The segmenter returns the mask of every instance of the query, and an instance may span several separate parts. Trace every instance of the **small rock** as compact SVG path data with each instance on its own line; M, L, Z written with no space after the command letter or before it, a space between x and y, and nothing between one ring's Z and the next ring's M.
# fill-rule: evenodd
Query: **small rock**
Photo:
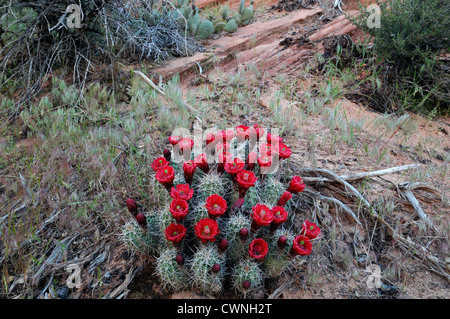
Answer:
M70 292L68 287L67 286L63 286L63 287L58 288L56 292L58 298L61 299L67 299L69 296Z

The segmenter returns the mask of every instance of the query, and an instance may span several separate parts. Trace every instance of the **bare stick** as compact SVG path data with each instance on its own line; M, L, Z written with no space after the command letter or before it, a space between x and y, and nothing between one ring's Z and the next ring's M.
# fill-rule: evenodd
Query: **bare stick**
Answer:
M325 196L317 192L312 191L308 189L304 189L304 193L309 195L314 198L319 200L331 202L335 205L340 207L341 208L346 212L360 225L362 225L358 218L354 213L353 211L349 209L346 205L337 199L332 197Z
M420 168L421 164L410 164L406 165L370 172L363 172L355 174L347 175L339 175L340 178L346 181L352 181L372 177L385 175L403 171L410 169ZM332 182L335 180L326 178L318 177L306 177L302 178L304 182Z

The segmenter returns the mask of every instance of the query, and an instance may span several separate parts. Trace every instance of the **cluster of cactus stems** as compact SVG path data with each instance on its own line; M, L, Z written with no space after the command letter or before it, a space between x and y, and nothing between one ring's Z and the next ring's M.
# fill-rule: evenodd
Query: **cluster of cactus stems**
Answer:
M194 287L208 295L218 295L231 288L247 297L264 290L264 278L274 278L306 261L312 250L312 244L320 234L320 228L306 219L299 230L295 221L296 215L291 205L293 196L300 196L306 185L299 176L287 177L282 168L292 153L279 136L268 132L256 123L252 128L242 125L230 130L208 134L202 154L193 154L194 141L188 137L174 136L168 138L173 147L164 149L163 156L156 158L151 165L155 177L152 184L155 206L151 212L142 212L135 199L128 199L125 204L135 219L125 225L121 236L134 250L156 256L156 274L164 287L171 292ZM277 174L268 174L274 163L278 166ZM174 159L181 156L184 160L180 161Z
M238 12L234 12L226 5L222 6L220 17L207 19L202 18L199 13L199 9L194 5L190 5L188 0L178 0L174 3L177 9L173 11L174 16L181 15L187 23L187 27L190 35L200 40L209 39L213 33L218 33L225 31L229 33L233 33L237 30L239 25L247 25L252 21L254 13L253 10L253 5L254 1L250 0L250 5L245 8L245 0L241 0Z

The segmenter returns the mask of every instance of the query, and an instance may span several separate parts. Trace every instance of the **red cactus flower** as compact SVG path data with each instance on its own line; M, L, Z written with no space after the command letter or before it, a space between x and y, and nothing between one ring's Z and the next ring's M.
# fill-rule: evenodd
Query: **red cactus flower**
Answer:
M177 145L183 153L187 153L187 152L192 150L194 145L194 141L192 139L188 138L182 138L177 144Z
M282 138L276 135L271 133L267 133L267 137L266 138L268 143L271 144L273 140L274 144L280 143L284 140Z
M234 175L236 174L243 169L244 169L245 163L245 162L238 158L235 158L231 161L227 161L225 164L224 168L229 174Z
M208 173L209 171L209 165L207 159L207 157L205 153L201 153L203 154L200 154L196 157L195 157L194 161L197 165L203 172Z
M271 156L274 152L278 152L278 148L276 144L274 144L262 143L259 148L260 154L263 156Z
M151 166L154 171L157 172L158 170L159 169L163 167L169 166L169 164L167 160L163 157L158 157L152 162Z
M206 137L206 145L208 145L212 144L213 145L218 142L218 141L217 137L215 133L208 133Z
M280 206L276 206L272 208L273 215L273 219L272 224L280 225L281 224L287 221L288 214L286 210L282 207Z
M257 160L259 166L262 167L270 167L272 164L272 157L265 154L262 154Z
M198 239L199 239L204 243L209 241L213 242L216 241L215 235L216 237L220 232L218 228L218 224L215 220L208 218L204 218L197 222L194 226L195 233Z
M147 221L146 216L142 213L138 213L136 216L136 220L138 223L140 225L144 227L147 225Z
M255 232L258 228L262 226L266 226L270 225L273 220L273 213L271 209L265 205L259 204L258 204L254 206L253 205L251 217L253 218L252 227L252 228Z
M239 186L239 198L243 198L249 188L255 186L255 184L257 180L257 178L253 172L246 170L242 169L236 174L235 179L237 182Z
M295 237L290 253L290 254L294 256L297 255L305 256L310 254L312 250L312 244L307 236L300 235Z
M225 130L217 133L219 140L225 143L229 143L234 137L234 132L232 131L225 131Z
M244 227L245 228L241 228L239 232L239 236L242 241L246 241L249 235L249 231L248 229Z
M170 191L171 187L173 186L173 182L175 177L175 172L172 166L166 166L159 169L158 170L155 175L155 178Z
M194 190L190 188L189 184L179 184L175 186L177 187L172 187L170 195L173 199L179 199L187 201L191 199L193 196L193 194Z
M292 195L289 191L285 191L281 196L277 203L277 207L278 206L284 207L287 203L292 197Z
M217 172L219 173L223 173L225 169L225 165L226 163L231 161L232 159L232 154L228 152L224 151L218 153L218 163Z
M282 143L280 143L277 149L277 152L279 156L281 159L285 159L289 158L292 154L292 152L289 147Z
M191 184L193 176L195 172L197 165L193 160L188 160L190 161L184 162L183 167L184 176L186 183Z
M170 161L171 157L171 150L167 148L166 147L163 151L163 155L166 160L169 161Z
M265 242L262 238L253 239L249 246L249 250L248 251L250 256L254 258L259 262L263 261L268 252L268 245L266 241Z
M181 242L184 237L185 237L187 229L181 224L177 223L171 223L165 230L165 235L166 239L172 242L174 246Z
M250 137L251 139L255 138L257 142L264 134L264 129L258 124L254 124L252 128L248 129L250 130Z
M223 215L225 212L227 208L227 203L225 199L220 196L216 194L213 194L206 199L206 203L205 206L208 210L208 213L210 217L214 219Z
M249 138L250 131L248 126L242 125L240 125L236 127L236 134L238 141L242 142L243 141Z
M287 245L287 237L283 235L281 236L280 236L277 242L277 245L279 249L284 249Z
M169 139L169 141L172 145L176 145L182 140L182 136L171 136L167 139Z
M287 190L288 191L292 193L297 193L302 192L305 188L306 185L304 183L302 179L298 176L294 176L290 182L289 186Z
M301 233L302 234L306 236L310 239L314 239L318 237L321 232L320 228L314 223L310 222L309 220L305 220L305 221L302 226Z
M137 212L137 204L135 200L130 198L126 200L127 207L129 211L132 215L136 216Z
M187 215L189 211L189 206L187 202L187 201L180 199L173 199L169 207L169 209L173 217L174 218L179 222L183 221L184 219Z
M225 142L218 142L216 145L216 153L225 152L229 152L230 148L229 144Z
M257 161L257 153L253 152L249 152L247 159L247 170L253 170Z

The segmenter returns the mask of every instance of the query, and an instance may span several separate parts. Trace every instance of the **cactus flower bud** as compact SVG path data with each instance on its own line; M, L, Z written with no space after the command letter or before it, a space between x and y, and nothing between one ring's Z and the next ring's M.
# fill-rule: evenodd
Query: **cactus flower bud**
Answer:
M221 266L217 263L212 266L212 270L214 273L218 273L221 269Z
M239 236L242 241L244 241L248 238L249 234L249 230L248 229L244 227L245 228L242 228L239 232Z
M145 227L147 224L146 216L142 213L140 213L136 215L136 219L139 224L140 225Z
M281 236L280 236L277 242L278 248L280 249L284 249L286 247L287 243L287 237L283 235Z
M242 283L242 287L246 290L249 289L251 285L250 280L246 280Z
M183 255L179 254L177 254L176 257L176 261L178 265L182 266L184 263L184 259Z
M126 202L129 212L136 216L137 212L137 204L135 200L130 198L126 200Z
M166 148L163 151L163 155L165 159L169 162L171 158L171 153L170 149Z
M218 245L218 247L222 252L225 251L228 246L228 242L227 239L223 238L222 241L221 239Z

